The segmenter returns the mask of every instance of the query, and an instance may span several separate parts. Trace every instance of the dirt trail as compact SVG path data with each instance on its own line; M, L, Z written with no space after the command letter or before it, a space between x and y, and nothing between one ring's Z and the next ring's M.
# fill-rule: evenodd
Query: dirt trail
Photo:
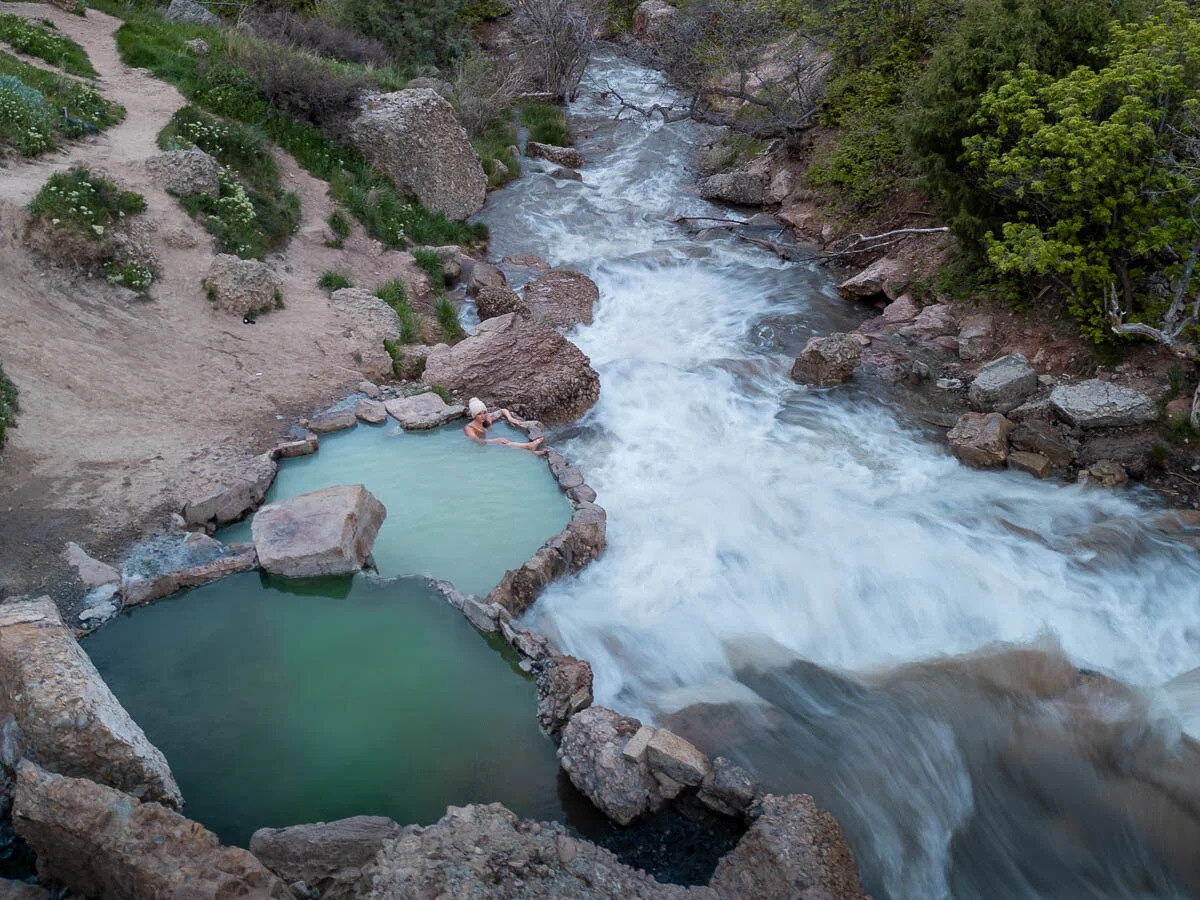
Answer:
M321 270L346 269L357 283L368 287L393 277L420 280L408 254L389 252L357 230L343 251L325 247L324 219L332 209L325 184L304 173L289 156L280 154L286 187L302 198L302 225L284 253L269 260L283 277L286 307L248 326L211 308L199 284L213 257L212 239L147 175L143 160L157 152L156 135L185 100L173 87L121 62L112 36L121 21L90 9L84 19L41 4L6 3L4 9L32 19L47 17L88 51L104 95L126 106L126 120L93 139L37 160L13 162L0 173L0 359L20 391L21 413L0 461L0 594L47 590L62 601L79 593L60 553L71 539L110 561L135 538L161 530L187 497L220 480L240 460L273 444L293 421L333 400L359 381L363 341L315 285ZM25 206L51 173L79 163L104 170L146 196L161 271L148 299L48 264L23 245Z

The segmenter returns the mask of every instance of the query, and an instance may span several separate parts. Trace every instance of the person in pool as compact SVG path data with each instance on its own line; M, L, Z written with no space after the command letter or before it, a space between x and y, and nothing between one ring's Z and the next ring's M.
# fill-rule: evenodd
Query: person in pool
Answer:
M483 444L500 444L531 451L538 455L545 455L546 451L540 447L545 438L538 438L529 442L515 442L503 437L490 439L486 437L487 430L498 418L502 418L514 427L523 427L524 423L512 415L510 411L502 408L494 415L489 414L486 405L479 398L470 398L468 408L471 419L463 429L465 435L473 441Z

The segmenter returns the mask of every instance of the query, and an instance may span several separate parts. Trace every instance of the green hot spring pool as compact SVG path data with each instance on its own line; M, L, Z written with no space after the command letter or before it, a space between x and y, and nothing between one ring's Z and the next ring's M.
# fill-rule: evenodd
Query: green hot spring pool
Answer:
M166 756L186 798L186 814L214 830L224 842L246 845L253 830L365 814L387 815L402 823L433 823L450 804L500 801L523 817L563 820L573 799L560 785L553 743L536 727L536 689L503 641L481 635L429 585L418 574L451 580L467 592L486 593L508 568L518 565L568 522L570 509L542 460L522 451L470 444L457 429L407 435L388 425L358 428L325 438L317 455L284 462L269 500L339 483L362 482L387 506L388 516L373 551L381 576L289 580L248 572L124 613L82 643L121 702ZM219 536L228 541L242 538L237 526Z

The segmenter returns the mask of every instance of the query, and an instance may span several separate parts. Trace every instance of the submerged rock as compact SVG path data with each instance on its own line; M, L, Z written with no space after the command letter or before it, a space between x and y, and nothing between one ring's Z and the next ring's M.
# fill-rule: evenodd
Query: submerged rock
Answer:
M1114 427L1129 426L1153 422L1157 417L1157 410L1153 401L1146 394L1105 381L1092 379L1078 383L1058 385L1051 390L1050 401L1055 411L1067 422L1081 428Z
M478 212L486 200L487 178L481 163L449 102L428 87L367 96L362 100L360 113L349 126L349 138L354 145L401 190L416 195L423 207L453 219L464 219Z
M257 512L252 523L252 533L260 565L265 571L288 577L304 577L352 573L360 571L370 553L379 530L387 514L383 505L361 484L330 487L269 504Z
M979 468L991 468L1004 466L1008 455L1007 438L1014 425L1000 413L967 413L962 416L947 435L950 448L958 459L968 465Z
M853 335L838 333L822 337L811 338L793 364L790 375L794 381L821 387L835 386L847 381L862 359L862 342Z
M716 900L716 895L707 888L688 888L660 883L650 876L621 863L612 853L590 842L570 836L562 824L522 821L500 804L450 807L440 821L429 827L408 826L396 840L388 840L374 862L367 867L356 895L373 900L400 898L461 898L465 900L572 900L576 898L635 898Z
M82 779L49 773L25 760L17 770L13 818L16 831L36 853L39 877L63 882L77 896L112 898L171 898L270 897L282 900L292 897L286 886L244 849L222 846L214 834L159 803L143 802L123 792Z
M484 321L470 336L452 347L442 346L430 353L421 379L426 383L464 394L478 396L491 406L505 406L524 419L536 419L551 425L574 421L595 404L599 394L599 379L586 356L553 328L508 314Z
M63 774L92 779L141 798L158 801L177 808L183 804L180 791L164 757L122 707L62 619L52 599L44 598L11 602L0 606L0 717L11 714L22 731L25 750L44 767Z
M827 898L841 900L865 899L853 853L839 825L832 815L818 808L809 795L765 795L756 809L757 818L747 834L719 863L709 884L723 898Z
M591 279L579 272L563 269L553 269L524 287L524 301L534 321L548 324L555 327L569 327L579 324L591 324L593 317L593 308L599 297L598 287Z
M573 169L578 169L584 165L585 161L581 152L573 147L564 147L531 141L526 144L526 155L532 158L539 158L544 159L556 165Z
M622 716L606 708L593 706L573 716L563 731L558 756L561 765L573 784L602 811L619 824L626 825L644 813L660 806L662 802L656 781L644 756L632 758L621 753L643 726L635 719Z
M463 416L466 409L460 404L449 405L434 391L427 392L407 397L390 400L385 403L386 411L406 430L427 430L438 427Z
M357 816L327 823L305 824L282 828L262 828L252 834L249 849L259 861L289 884L303 882L310 890L318 890L322 899L354 896L356 886L367 867L383 847L384 842L401 836L402 828L390 819L378 816Z

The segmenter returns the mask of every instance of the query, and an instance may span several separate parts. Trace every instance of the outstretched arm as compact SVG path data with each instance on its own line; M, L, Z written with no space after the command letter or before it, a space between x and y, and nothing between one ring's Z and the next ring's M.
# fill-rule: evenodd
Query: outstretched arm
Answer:
M518 427L522 427L524 423L523 420L516 418L507 408L501 408L498 413L511 425Z

